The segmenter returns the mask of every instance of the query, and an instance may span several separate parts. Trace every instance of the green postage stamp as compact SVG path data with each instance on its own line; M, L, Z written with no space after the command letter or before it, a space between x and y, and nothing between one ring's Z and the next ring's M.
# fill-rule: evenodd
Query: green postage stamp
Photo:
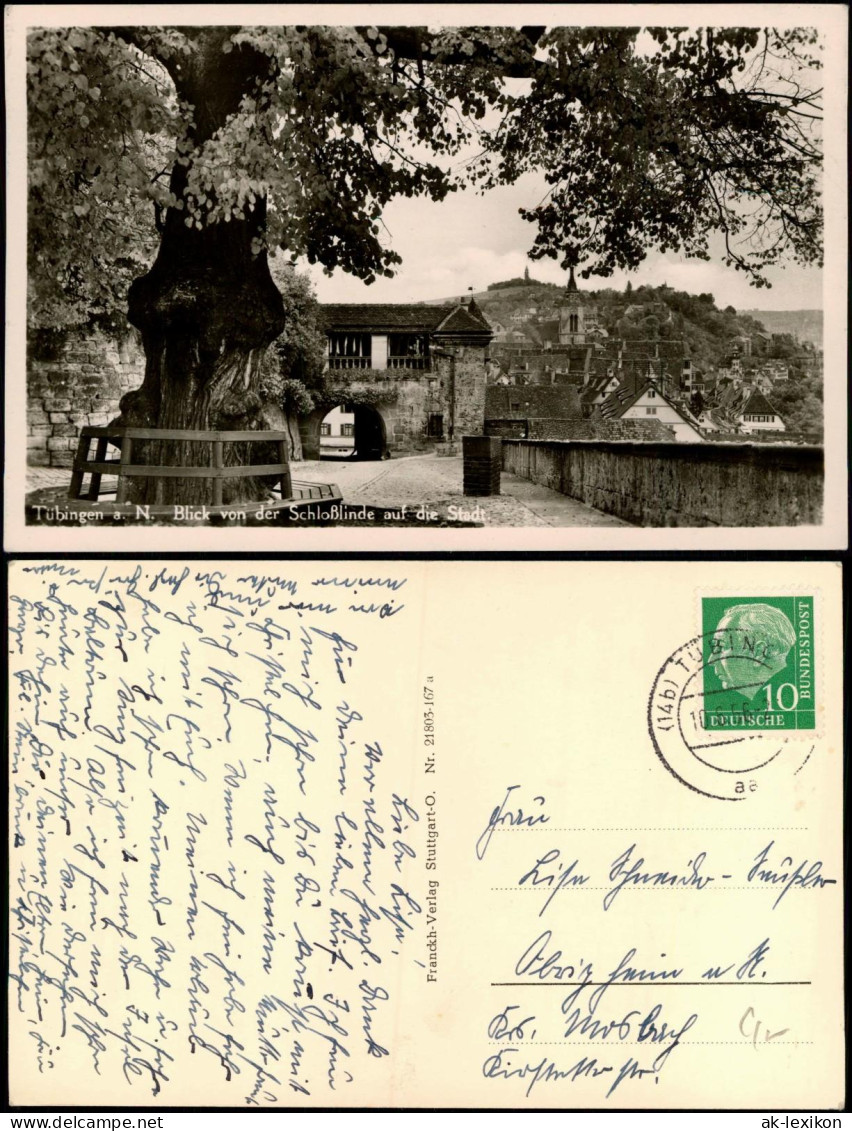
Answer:
M812 730L816 728L815 714L814 600L812 596L781 597L722 597L702 598L702 636L704 653L702 722L704 729L718 731Z

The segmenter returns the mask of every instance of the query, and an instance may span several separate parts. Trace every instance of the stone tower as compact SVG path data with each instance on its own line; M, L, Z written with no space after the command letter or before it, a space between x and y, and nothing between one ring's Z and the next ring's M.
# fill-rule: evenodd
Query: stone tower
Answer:
M574 269L572 264L570 271L568 284L560 305L559 320L559 342L563 345L586 344L586 309L574 277Z

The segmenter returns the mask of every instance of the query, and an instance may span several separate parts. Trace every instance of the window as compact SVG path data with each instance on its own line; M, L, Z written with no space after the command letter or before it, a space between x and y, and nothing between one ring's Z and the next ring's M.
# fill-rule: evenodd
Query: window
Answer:
M437 439L442 439L444 434L443 421L443 414L439 413L431 413L428 419L427 433L430 438Z
M648 397L651 398L655 398L656 396L656 392L653 388L648 391Z
M397 333L388 335L388 368L423 369L428 370L430 366L428 336L424 334L408 333Z
M509 408L513 411L519 411L521 407L520 402L510 402Z
M328 359L329 369L371 368L371 335L367 333L356 333L334 332L328 334Z
M579 331L579 316L575 313L569 314L569 332L576 333Z
M330 423L321 423L320 428L320 436L331 436L331 427Z
M656 415L657 411L657 406L646 406L645 409L646 415Z
M341 426L341 436L348 437L354 437L354 423L342 423Z

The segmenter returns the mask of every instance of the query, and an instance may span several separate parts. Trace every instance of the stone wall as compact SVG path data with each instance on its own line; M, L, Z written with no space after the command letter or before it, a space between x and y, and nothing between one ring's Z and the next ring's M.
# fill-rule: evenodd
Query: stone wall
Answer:
M131 328L121 339L87 328L62 334L36 332L29 334L27 350L27 434L28 462L35 466L71 467L81 428L86 425L105 426L117 416L119 400L127 392L140 386L144 376L145 361L139 337Z
M523 439L528 437L530 421L523 419L504 419L486 418L484 432L486 436Z
M582 441L600 440L615 441L630 440L648 442L654 441L667 442L674 439L674 430L658 419L624 419L611 421L599 419L495 419L487 418L485 422L485 435L518 438Z
M502 470L543 485L639 526L780 526L821 523L823 499L823 449L816 446L650 443L573 442L503 439L502 444Z
M387 372L394 374L387 382L389 388L395 395L393 400L381 406L386 425L388 449L398 451L414 451L427 448L429 444L426 433L429 416L434 413L442 413L445 433L449 424L449 360L437 359L431 371L393 370Z
M457 440L464 435L480 435L483 430L485 414L486 386L486 375L485 352L482 348L471 346L456 347L455 370L455 425L453 438ZM442 368L448 364L447 359L439 359Z
M106 426L118 415L121 396L143 384L145 361L139 336L131 327L119 338L88 327L62 333L31 333L27 353L27 428L28 462L34 466L71 467L82 426ZM344 373L334 374L335 384L350 386L354 393L368 388L384 426L389 451L429 450L436 442L427 435L430 414L443 415L444 439L449 439L452 395L454 399L455 437L483 432L486 388L485 352L481 347L456 347L455 357L436 355L431 371L402 370L354 371L352 380L345 380ZM291 438L291 459L319 457L319 424L328 408L298 422L288 417L287 430Z
M457 440L464 434L481 434L484 426L486 382L485 356L482 347L455 347L455 356L434 352L431 370L407 370L401 369L336 371L325 375L327 386L339 394L339 404L365 404L360 398L367 394L369 406L381 416L388 453L399 453L432 450L439 438L428 436L429 417L434 413L443 416L443 440L449 440L451 423L454 416L453 438ZM324 401L324 406L299 420L303 458L319 459L319 427L323 418L333 405Z
M387 452L427 450L433 442L427 438L427 427L430 413L443 414L445 435L449 421L447 395L448 381L432 370L428 374L416 371L386 370L382 371L356 371L359 377L345 382L336 380L329 391L339 392L339 403L350 409L355 406L373 410L381 418ZM320 454L320 426L325 416L334 405L326 399L321 406L298 420L302 457L307 460L319 459Z

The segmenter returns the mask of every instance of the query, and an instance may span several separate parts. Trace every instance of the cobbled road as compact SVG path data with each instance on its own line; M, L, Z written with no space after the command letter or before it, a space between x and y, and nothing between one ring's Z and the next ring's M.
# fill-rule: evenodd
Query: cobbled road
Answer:
M515 476L502 473L500 496L471 498L463 494L462 457L441 457L429 455L406 457L380 462L316 461L292 463L293 479L315 482L336 482L346 501L387 506L454 505L469 512L477 504L485 514L485 525L493 526L624 526L624 522L546 488L531 484Z
M442 457L429 454L374 462L325 461L295 461L291 464L293 479L311 482L332 482L338 485L346 502L391 507L450 506L469 512L477 505L484 514L483 522L488 526L531 527L554 527L623 526L628 524L584 504L506 473L501 476L501 496L474 498L463 495L462 457ZM67 486L70 480L70 470L31 467L28 471L28 490Z

